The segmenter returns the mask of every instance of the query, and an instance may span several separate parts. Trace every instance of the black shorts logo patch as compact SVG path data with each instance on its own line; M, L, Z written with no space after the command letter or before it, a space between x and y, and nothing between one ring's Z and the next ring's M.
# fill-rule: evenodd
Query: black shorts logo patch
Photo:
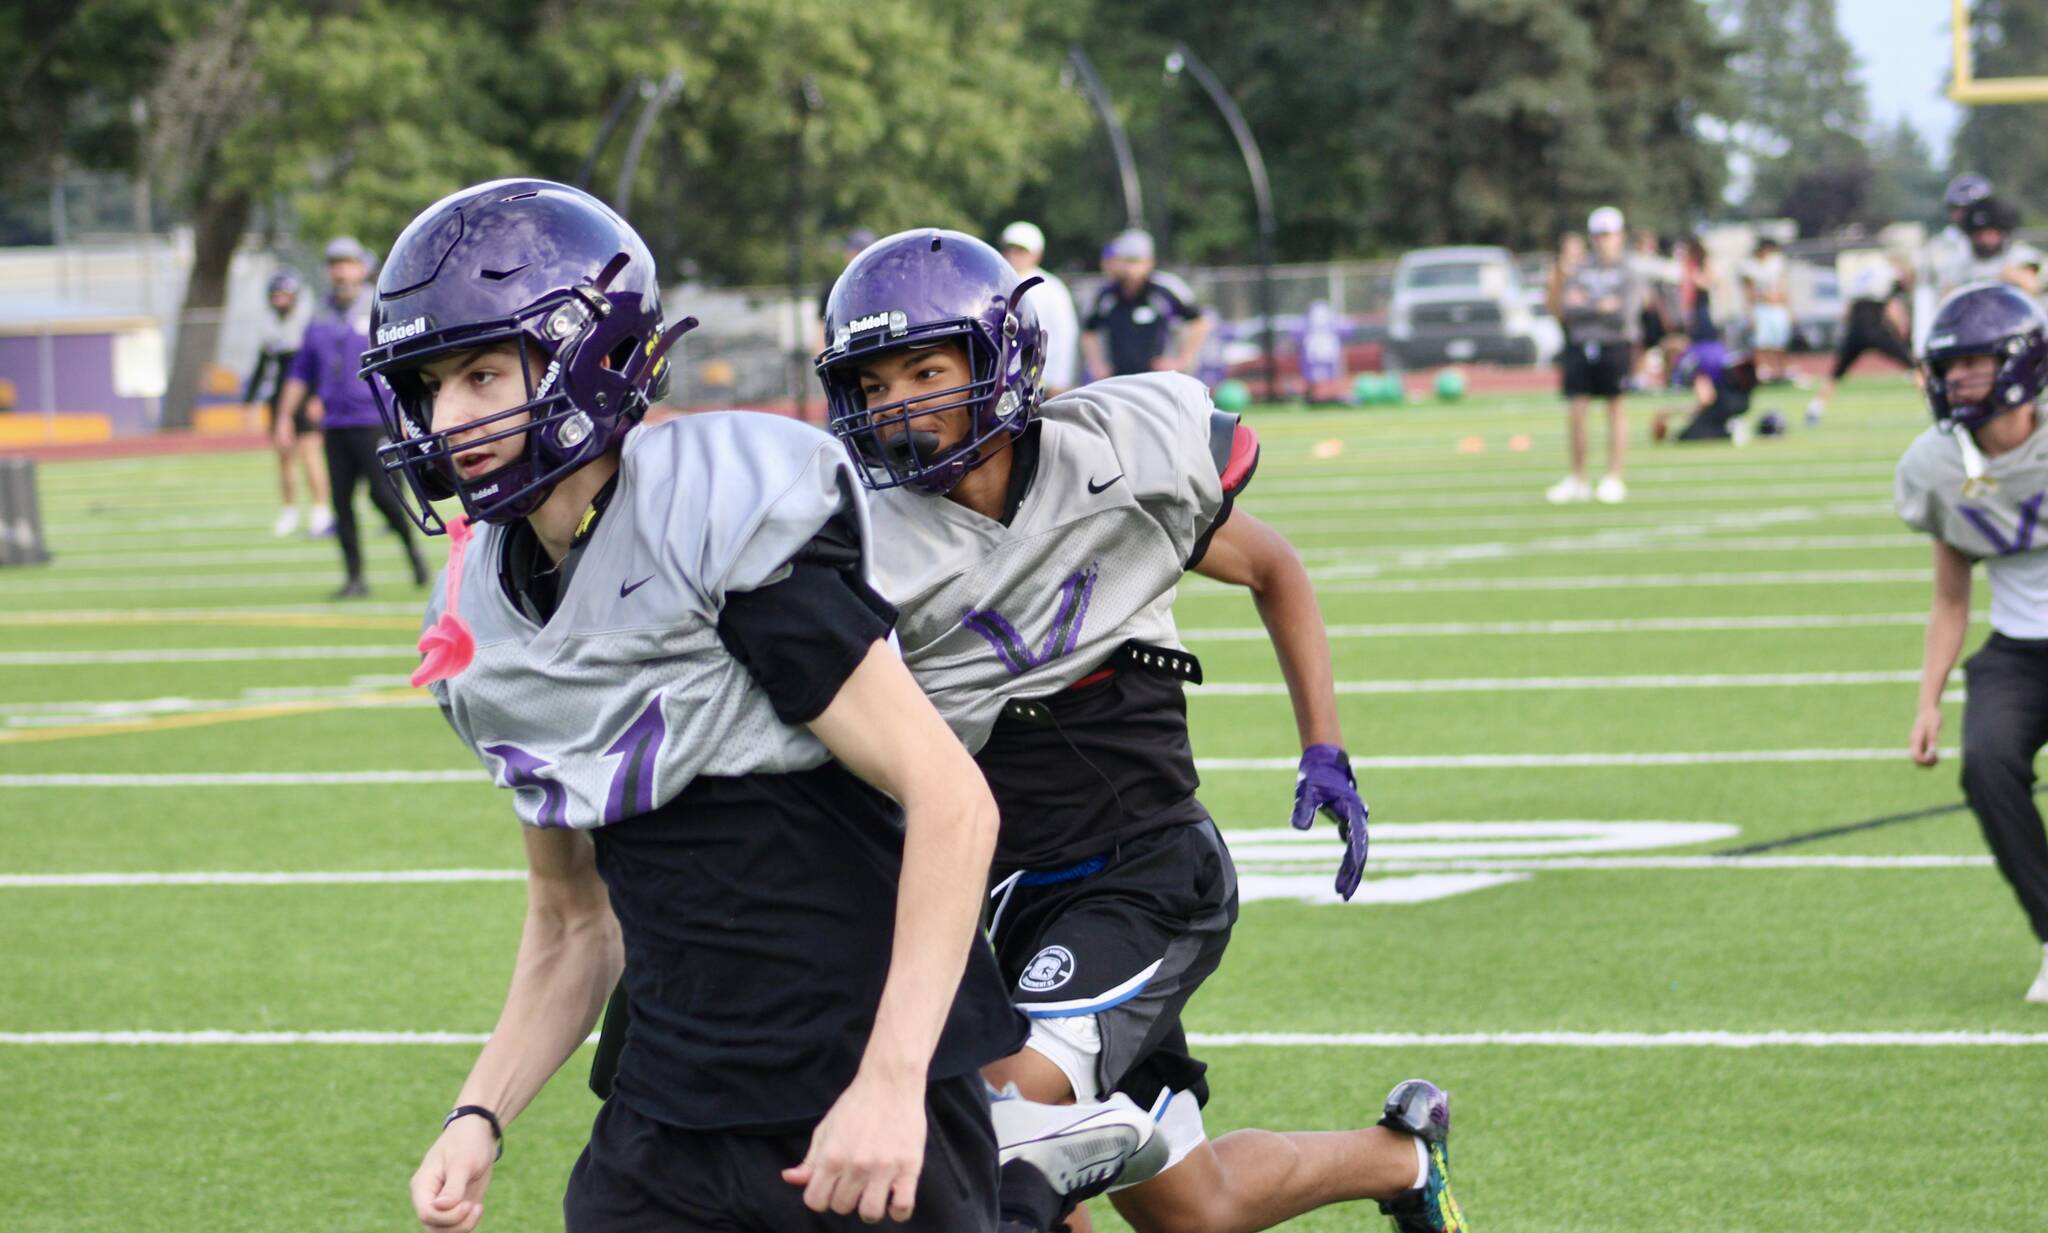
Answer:
M1019 978L1018 984L1021 989L1030 992L1044 992L1059 988L1071 979L1075 970L1075 961L1071 952L1062 946L1052 945L1044 948L1030 961Z

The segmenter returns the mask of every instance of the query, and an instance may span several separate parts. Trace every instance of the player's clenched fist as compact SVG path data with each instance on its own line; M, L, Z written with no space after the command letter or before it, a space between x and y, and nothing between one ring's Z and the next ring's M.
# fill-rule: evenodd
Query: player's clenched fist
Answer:
M489 1123L478 1117L463 1117L450 1123L431 1147L411 1180L411 1196L416 1216L427 1230L467 1233L475 1228L483 1215L482 1199L497 1157L497 1144Z

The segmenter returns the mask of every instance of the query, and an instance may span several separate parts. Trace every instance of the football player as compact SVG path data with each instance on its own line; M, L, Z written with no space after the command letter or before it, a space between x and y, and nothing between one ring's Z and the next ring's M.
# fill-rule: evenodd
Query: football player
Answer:
M272 530L273 536L288 536L298 529L300 515L296 500L294 464L303 472L309 492L309 535L319 538L333 532L327 473L320 430L308 413L308 400L301 400L292 430L295 441L287 448L276 441L276 421L284 386L305 329L304 314L300 310L303 285L295 271L282 267L269 278L266 297L271 312L259 335L257 363L248 378L242 400L246 404L262 402L279 463L280 511Z
M1001 812L989 929L1013 997L1032 1019L1027 1045L986 1071L1034 1100L1092 1100L1118 1090L1149 1106L1166 1093L1162 1125L1172 1163L1154 1179L1115 1193L1114 1203L1140 1231L1254 1230L1333 1202L1375 1197L1409 1231L1463 1227L1447 1185L1448 1100L1419 1079L1396 1087L1376 1127L1317 1135L1244 1130L1210 1141L1202 1129L1205 1065L1192 1056L1180 1018L1187 1000L1218 964L1239 909L1233 862L1196 791L1183 688L1201 679L1200 663L1179 643L1170 607L1187 570L1252 590L1288 683L1303 748L1291 823L1304 830L1327 811L1346 842L1335 888L1348 900L1364 872L1367 820L1340 737L1326 635L1306 569L1280 534L1231 507L1253 474L1259 446L1249 425L1214 409L1203 385L1174 372L1112 377L1040 404L1044 339L1028 294L1036 280L1019 278L992 248L963 233L926 228L877 241L841 274L828 303L829 346L817 359L832 429L871 490L877 586L896 608L906 663L985 773Z
M1936 422L1912 443L1897 466L1894 497L1902 519L1933 539L1933 597L1909 753L1916 764L1932 768L1939 759L1942 696L1969 624L1972 564L1983 561L1991 590L1990 636L1964 666L1967 688L1961 747L1961 783L2000 870L2012 886L2043 949L2043 968L2025 996L2028 1002L2048 1003L2048 836L2033 796L2035 755L2048 743L2048 542L2039 538L2041 506L2048 495L2048 434L2042 431L2037 401L2048 384L2048 318L2031 298L2003 283L1980 283L1955 291L1938 308L1927 340L1925 389Z
M1923 354L1937 306L1953 290L1972 279L1957 276L1956 267L1973 259L1969 237L1962 225L1971 207L1993 196L1993 186L1984 176L1967 172L1952 179L1943 193L1948 224L1922 246L1915 269L1912 312L1912 338L1914 355Z
M830 436L801 424L747 413L687 417L634 431L663 384L666 348L695 321L665 322L652 258L632 228L594 197L550 181L510 180L475 186L432 205L401 234L378 281L364 375L379 377L385 465L407 481L422 530L452 533L451 561L429 606L421 673L457 733L514 799L529 864L527 915L504 1011L411 1184L416 1215L428 1229L475 1228L507 1126L584 1039L620 973L635 1024L563 1202L567 1230L849 1230L869 1225L950 1232L996 1228L1000 1174L983 1065L1013 1050L1026 1034L976 924L997 819L985 785L890 645L891 609L873 590L870 527L857 476ZM1003 1110L1012 1135L1052 1148L1014 1196L1004 1169L1002 1203L1044 1209L1021 1227L1048 1228L1066 1188L1102 1181L1151 1132L1149 1115L1126 1102L1085 1112ZM465 516L445 523L428 503L453 499Z

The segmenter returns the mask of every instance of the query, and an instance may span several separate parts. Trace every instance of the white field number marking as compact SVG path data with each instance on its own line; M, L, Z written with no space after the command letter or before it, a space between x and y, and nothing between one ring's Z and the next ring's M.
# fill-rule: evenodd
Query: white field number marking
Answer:
M1349 902L1353 905L1427 902L1527 880L1532 873L1519 870L1437 870L1376 876L1418 862L1455 862L1484 857L1530 860L1681 847L1729 839L1740 833L1737 826L1711 822L1563 820L1451 821L1373 824L1367 878ZM1295 832L1291 827L1223 832L1239 870L1239 890L1241 902L1288 899L1312 903L1343 903L1334 890L1334 875L1343 847L1333 825L1319 818L1316 829Z

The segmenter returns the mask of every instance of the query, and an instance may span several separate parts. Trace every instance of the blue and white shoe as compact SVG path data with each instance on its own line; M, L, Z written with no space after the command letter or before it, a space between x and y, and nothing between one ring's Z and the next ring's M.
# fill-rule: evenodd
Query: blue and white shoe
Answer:
M1467 1233L1468 1227L1449 1185L1447 1142L1450 1124L1448 1095L1427 1080L1413 1079L1399 1084L1388 1097L1379 1125L1420 1139L1428 1154L1428 1168L1425 1183L1379 1204L1381 1212L1391 1217L1398 1233Z
M1158 1134L1155 1117L1122 1093L1115 1093L1102 1102L1076 1105L1045 1105L1023 1100L1012 1085L992 1095L990 1109L1002 1165L1018 1160L1038 1168L1055 1192L1075 1202L1101 1193L1119 1181L1129 1183L1149 1177L1163 1167L1166 1150L1165 1136Z

